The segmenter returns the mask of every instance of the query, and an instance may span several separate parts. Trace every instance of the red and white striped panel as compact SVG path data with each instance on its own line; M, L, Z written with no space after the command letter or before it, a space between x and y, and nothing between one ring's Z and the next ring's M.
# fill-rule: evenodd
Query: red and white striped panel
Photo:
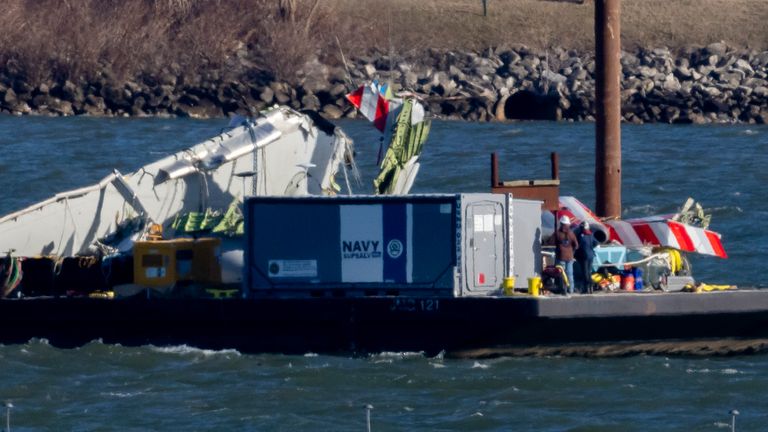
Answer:
M662 220L651 222L632 221L632 222L616 220L605 222L611 229L611 240L615 240L629 247L638 247L646 245L669 247L683 251L692 252L724 258L728 258L722 244L720 234L715 232L669 220Z
M570 217L572 224L577 224L582 221L586 221L590 224L592 231L599 229L607 233L610 229L604 225L591 210L579 200L572 196L561 196L559 199L559 205L560 209L558 216L566 215Z
M589 208L574 197L568 196L559 197L561 211L559 215L565 214L572 218L574 224L579 221L586 220L597 229L601 228L610 233L609 238L631 248L636 248L649 245L669 247L683 251L715 256L723 258L728 258L721 242L721 235L715 232L669 220L673 215L663 215L627 220L616 220L601 222Z

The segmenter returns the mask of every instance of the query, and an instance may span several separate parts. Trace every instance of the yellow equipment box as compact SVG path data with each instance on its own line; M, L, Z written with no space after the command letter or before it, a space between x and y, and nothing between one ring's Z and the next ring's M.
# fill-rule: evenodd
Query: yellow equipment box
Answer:
M140 241L134 243L133 253L134 259L134 283L144 286L153 287L163 287L172 286L177 281L176 272L176 243L172 241Z
M219 261L221 240L217 238L205 238L197 239L182 238L170 240L146 241L135 242L133 251L134 259L134 284L155 288L169 288L179 281L185 281L216 284L221 282L221 270Z

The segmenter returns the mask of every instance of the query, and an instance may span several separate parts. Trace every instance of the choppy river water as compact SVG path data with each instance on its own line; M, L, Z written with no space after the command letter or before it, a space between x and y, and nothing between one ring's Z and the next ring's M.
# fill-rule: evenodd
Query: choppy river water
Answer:
M356 359L320 356L243 355L234 351L209 352L183 346L170 348L109 346L96 342L76 350L59 350L40 340L23 345L0 346L0 400L12 401L11 426L16 431L49 430L326 430L365 431L365 404L372 404L372 430L526 430L551 431L730 430L728 410L738 408L737 431L768 430L768 356L716 358L635 357L614 359L548 358L510 358L487 361L428 358L418 354L396 353ZM748 125L673 126L663 125L623 126L624 216L638 216L675 211L689 195L699 199L713 214L712 229L721 233L729 259L697 258L692 261L697 280L765 287L768 252L768 127ZM150 161L216 134L227 121L219 120L0 117L0 215L63 191L97 182L114 168L126 173ZM549 175L548 152L557 150L561 156L562 192L593 205L594 136L592 124L540 123L482 124L435 122L414 192L476 192L489 190L490 151L500 152L502 178L545 178ZM366 123L346 121L340 125L354 138L364 182L356 191L369 191L378 145L377 132Z

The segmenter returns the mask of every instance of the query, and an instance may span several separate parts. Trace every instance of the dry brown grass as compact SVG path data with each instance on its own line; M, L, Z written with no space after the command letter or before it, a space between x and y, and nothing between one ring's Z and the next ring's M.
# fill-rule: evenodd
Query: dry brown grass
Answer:
M558 46L567 48L590 49L594 44L593 29L594 1L588 0L583 4L535 0L488 0L488 17L483 17L481 0L390 0L384 3L376 0L335 0L347 15L364 24L361 36L367 44L381 46L388 43L386 29L391 21L393 43L402 49L415 46L451 49L475 49L508 44L522 44L539 48ZM768 0L622 0L622 40L626 48L665 46L675 48L690 45L705 45L722 40L736 47L768 49Z
M591 0L582 5L540 0L489 0L489 16L483 18L480 0L157 0L3 0L0 16L0 66L37 78L90 78L106 70L119 76L155 74L167 69L173 72L213 68L228 72L231 58L244 48L260 68L287 79L307 60L314 56L333 57L338 55L337 38L346 53L393 49L399 54L418 53L427 48L478 50L493 46L523 44L540 48L559 46L568 48L589 49L593 42L593 8ZM628 48L666 46L703 45L722 40L736 47L768 49L768 0L623 0L622 27L624 46Z
M0 13L0 64L20 69L32 78L89 76L104 70L123 76L132 76L144 73L157 73L172 65L172 70L186 70L218 68L226 71L228 60L241 48L248 47L262 67L277 73L284 73L327 42L316 36L319 24L326 25L333 20L321 0L290 0L295 9L287 12L271 0L5 0Z

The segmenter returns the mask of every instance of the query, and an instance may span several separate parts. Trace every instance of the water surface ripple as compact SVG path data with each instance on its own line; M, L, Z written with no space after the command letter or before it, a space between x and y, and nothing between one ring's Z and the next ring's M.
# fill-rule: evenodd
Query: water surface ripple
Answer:
M480 361L428 358L416 353L390 353L361 359L322 356L242 355L235 351L206 351L184 346L127 348L95 342L76 350L59 350L38 339L24 345L0 346L0 400L12 400L11 430L142 431L148 430L365 431L365 404L372 404L372 430L498 431L519 430L554 431L729 431L728 409L739 409L738 431L762 431L768 423L768 355L719 358L671 358L642 356L602 359L558 358L507 358ZM623 126L623 201L626 217L673 211L690 195L713 211L713 229L722 233L730 259L696 258L693 264L698 279L714 283L765 286L767 231L768 127L740 125L673 126L662 125ZM49 118L0 116L0 214L8 213L62 191L98 182L114 168L124 172L218 133L224 120ZM473 124L435 121L414 193L488 191L490 151L499 151L504 179L547 178L549 151L560 152L563 192L593 204L593 125L556 123ZM366 183L356 190L369 190L379 141L374 129L364 122L344 121L341 126L356 140L358 158Z

